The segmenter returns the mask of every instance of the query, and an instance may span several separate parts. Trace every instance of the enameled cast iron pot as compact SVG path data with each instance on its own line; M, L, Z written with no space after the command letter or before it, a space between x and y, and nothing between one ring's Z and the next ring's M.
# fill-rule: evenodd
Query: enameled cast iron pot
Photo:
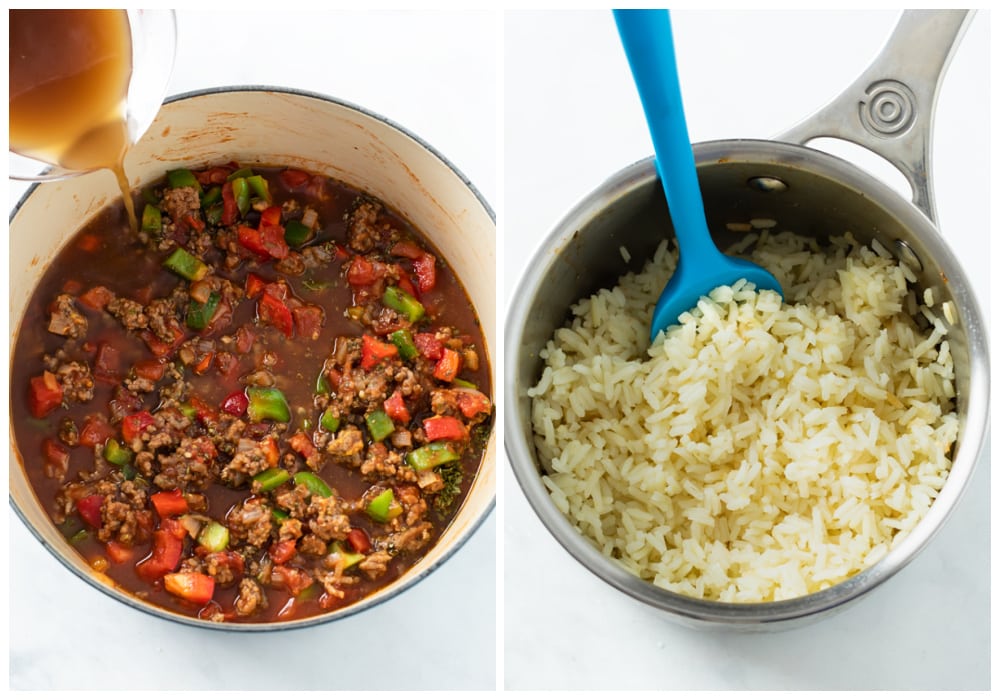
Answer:
M538 353L567 318L570 305L612 283L629 269L640 269L665 237L672 237L667 206L651 158L616 173L576 206L540 246L513 296L505 328L505 447L517 480L538 516L565 549L597 576L624 593L666 612L673 620L695 626L770 630L817 618L864 595L896 573L923 548L957 504L979 456L987 427L989 370L984 321L967 278L935 226L935 210L928 176L933 106L944 70L971 16L966 11L906 12L883 52L849 89L810 119L775 140L729 140L695 144L694 153L710 228L722 248L746 234L727 232L727 224L773 218L779 230L789 230L818 239L851 231L860 242L876 239L915 270L918 289L933 288L936 298L934 310L943 320L942 302L954 304L953 321L945 321L956 373L957 410L961 422L950 475L932 507L912 533L877 564L846 581L818 593L786 601L755 604L730 604L696 599L672 593L642 581L605 557L557 510L540 479L543 468L534 449L528 389L540 379L543 364ZM836 137L864 145L898 166L915 192L912 203L849 162L802 145L817 137ZM626 246L632 261L629 265L615 251Z
M495 224L493 212L469 181L433 148L394 123L355 106L319 95L276 88L251 87L214 90L183 95L168 100L144 137L126 158L126 171L133 189L154 181L170 169L237 161L245 165L283 165L320 172L374 195L417 227L441 252L465 286L483 326L489 358L496 346L495 297L496 293ZM360 612L401 593L439 566L473 534L495 504L496 435L489 441L481 468L464 505L431 551L397 581L352 605L315 618L259 624L212 623L187 617L148 604L117 588L109 578L92 570L56 529L28 482L16 444L12 442L9 480L11 505L30 531L73 573L118 600L161 617L200 626L238 630L272 630L307 626ZM10 283L11 329L17 329L33 289L49 261L90 217L120 196L113 175L106 171L36 186L21 201L10 223L11 275ZM24 404L11 397L11 411Z

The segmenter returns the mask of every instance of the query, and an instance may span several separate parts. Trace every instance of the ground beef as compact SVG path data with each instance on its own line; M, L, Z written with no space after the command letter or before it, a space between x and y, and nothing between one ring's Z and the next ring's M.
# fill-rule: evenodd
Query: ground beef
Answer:
M366 556L358 565L358 568L366 574L369 578L373 580L386 572L389 563L392 559L392 555L385 551L375 551Z
M302 537L302 521L297 518L290 517L281 522L278 537L279 541L291 540L295 540Z
M56 371L56 375L64 393L64 400L71 402L84 403L91 400L94 394L94 380L89 366L84 363L74 361L61 365Z
M350 466L358 466L361 462L361 454L364 448L364 441L360 429L352 425L348 425L341 429L326 445L326 451L340 461L345 462Z
M329 497L321 497L315 496L311 499L308 511L309 517L307 523L312 533L323 540L328 541L336 539L341 540L345 539L352 529L348 516L342 512L340 500L334 495Z
M417 551L422 548L432 535L432 527L431 523L425 521L399 532L391 533L384 538L384 544L389 551Z
M290 514L291 517L301 519L305 518L308 510L311 493L305 485L297 484L292 488L287 488L276 493L275 500L278 506Z
M245 617L249 616L260 610L265 609L268 605L266 596L260 585L253 578L245 577L239 582L239 594L236 599L234 605L237 616Z
M381 231L377 224L381 206L369 201L362 201L348 217L348 231L350 247L359 252L364 253L371 251L381 236Z
M165 189L161 203L161 207L175 224L183 221L188 214L200 219L201 204L198 191L193 187L179 187Z
M71 447L76 446L79 442L79 431L77 426L71 417L65 416L60 420L58 436L60 441L64 444Z
M128 330L141 330L149 327L149 319L142 304L125 297L117 297L107 304L106 309Z
M220 473L223 481L232 486L237 487L244 485L254 476L267 469L269 465L267 458L259 443L244 439L240 443L233 458Z
M271 510L264 500L255 497L233 507L229 512L226 519L230 532L231 539L237 542L245 542L257 547L263 546L271 536Z
M327 546L325 542L315 534L306 534L302 539L299 545L299 551L305 555L319 558L327 555Z
M154 484L161 489L168 490L179 488L184 491L190 490L203 491L217 475L218 467L212 458L216 452L209 438L203 436L195 438L183 437L175 453L158 454L159 472L153 479Z
M244 562L242 556L235 552L223 551L221 552L211 552L204 555L204 572L213 577L218 585L223 586L229 585L239 579L244 574Z
M390 477L396 475L398 469L403 463L401 455L394 451L390 452L383 443L373 443L369 448L365 459L360 468L361 473L366 476L374 475Z
M52 305L48 330L52 333L71 338L80 338L86 335L88 328L87 318L77 310L72 296L68 294L59 294Z

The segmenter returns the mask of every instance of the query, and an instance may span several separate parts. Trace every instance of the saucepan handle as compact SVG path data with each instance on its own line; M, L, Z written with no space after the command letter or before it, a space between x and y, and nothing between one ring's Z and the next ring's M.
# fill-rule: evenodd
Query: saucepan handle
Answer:
M913 190L912 202L936 224L937 216L931 181L931 142L935 104L944 73L974 13L969 10L906 10L902 16L884 48L870 66L842 93L810 117L777 137L776 140L804 145L809 141L822 137L842 139L867 148L890 162L903 173Z

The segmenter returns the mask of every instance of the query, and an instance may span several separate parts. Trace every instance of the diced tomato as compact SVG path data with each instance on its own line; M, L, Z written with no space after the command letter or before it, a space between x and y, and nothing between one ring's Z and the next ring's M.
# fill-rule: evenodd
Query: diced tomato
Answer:
M415 242L411 240L403 240L396 243L390 250L391 254L396 256L409 258L415 260L425 254L425 251Z
M284 586L291 596L296 596L312 584L313 579L309 574L302 570L294 567L288 567L281 565L275 565L272 569L272 582Z
M100 237L97 234L89 233L79 237L77 243L79 248L87 252L94 252L100 247L101 241Z
M254 334L250 329L245 326L241 326L236 333L236 351L243 355L247 354L252 348L255 338Z
M57 475L65 474L69 464L69 451L57 442L51 438L45 438L42 443L42 453L47 475Z
M41 375L31 378L29 382L29 410L34 418L43 418L61 405L63 398L63 388L53 373L46 371Z
M211 600L214 593L215 579L209 575L191 571L164 574L164 587L169 592L188 601L199 604L205 604Z
M280 458L280 451L276 439L272 436L268 436L259 443L261 449L265 456L266 461L270 467L277 466Z
M457 392L457 400L458 406L463 415L468 418L472 418L481 413L490 413L492 406L490 399L484 394L476 390L468 389L463 389Z
M82 291L82 284L79 280L73 279L69 279L64 281L60 291L77 297Z
M371 369L383 360L398 356L398 350L397 346L391 343L386 343L366 334L362 336L362 358L359 366L366 370Z
M193 396L188 399L190 404L195 410L195 416L201 423L206 424L210 422L215 422L219 419L216 409L197 396Z
M371 547L370 540L366 532L359 528L354 528L348 533L347 540L355 552L366 554L370 551Z
M459 353L449 348L444 348L442 352L442 357L437 363L433 371L433 376L438 379L445 382L452 382L456 377L461 367L461 357Z
M75 502L75 506L82 520L88 525L98 530L102 524L101 508L105 497L98 494L93 494L80 498Z
M180 562L183 550L183 541L165 530L160 529L153 532L153 545L151 554L136 564L136 570L139 576L148 581L154 581L175 569Z
M186 225L200 233L205 229L205 223L199 218L190 213L188 213L183 220Z
M257 315L260 320L273 326L283 333L287 337L291 337L293 333L293 321L291 312L283 302L268 292L263 292L257 304Z
M246 293L249 298L254 298L263 291L266 281L258 275L252 272L247 274L246 285Z
M115 429L100 415L87 416L79 434L79 445L91 448L96 446L103 445L107 440L115 434Z
M396 266L399 278L398 281L397 286L414 298L419 298L420 295L407 273L402 267L397 265Z
M373 284L378 280L374 265L370 261L363 257L355 255L348 269L347 278L350 285L355 286L365 286Z
M292 314L296 333L301 337L308 340L314 340L318 339L320 331L323 325L325 314L321 307L310 304L306 304L292 310Z
M279 178L284 186L289 189L294 189L303 185L309 182L310 178L309 174L300 170L292 169L286 169L279 174Z
M169 343L163 341L150 330L145 330L140 333L141 337L156 357L163 357L169 354L178 348L184 339L184 332L177 327L173 327L170 332L173 336L173 341Z
M188 505L180 489L174 489L170 491L162 491L151 495L150 499L154 508L160 517L165 519L174 516L184 514L188 512Z
M167 365L159 360L139 360L134 366L135 373L138 377L154 381L159 381L163 376L166 370Z
M158 531L161 531L182 542L188 536L189 532L180 520L172 517L161 519Z
M154 424L155 420L151 414L147 411L142 411L137 413L124 417L121 425L123 438L129 444L149 426Z
M239 361L231 352L221 352L214 355L215 365L219 373L224 376L228 376L238 368Z
M443 344L434 333L416 333L414 336L414 343L422 355L427 359L436 361L442 359L444 348Z
M249 405L249 400L244 390L234 392L225 398L221 405L221 410L231 415L238 417L244 415Z
M302 457L307 459L318 452L311 439L305 433L300 431L293 435L289 440L289 444L292 449L299 453Z
M201 185L220 185L226 182L228 177L235 169L235 167L219 166L216 166L194 173L196 178Z
M463 423L459 420L451 416L435 416L424 420L423 423L424 430L429 441L444 440L465 440L468 435L467 431Z
M436 258L428 252L413 261L413 267L417 280L417 286L421 293L425 293L433 290L436 285Z
M225 226L232 225L237 219L239 212L238 206L234 195L232 183L227 180L222 186L221 192L223 201L223 211L219 222Z
M264 246L260 231L249 226L239 225L237 232L238 242L248 250L256 255L260 261L266 261L271 257Z
M212 361L214 357L214 352L209 352L200 359L194 366L193 371L198 375L204 374L211 366Z
M78 301L85 306L94 310L103 310L106 306L114 297L114 293L104 286L98 285L85 292L78 297Z
M284 237L284 227L280 225L266 225L262 224L259 228L261 244L267 254L272 258L279 260L285 259L290 254L290 248Z
M386 414L394 421L405 425L410 422L411 417L410 413L406 406L402 396L401 392L398 388L383 404Z
M266 208L261 212L260 223L259 227L268 226L273 226L280 225L281 219L281 206L272 206Z
M93 374L97 380L115 384L121 381L121 354L118 348L106 342L101 342L98 346L94 361Z
M134 554L134 550L112 539L106 545L106 552L109 559L117 564L125 563L133 558Z
M274 543L269 547L268 552L273 563L278 565L285 564L295 556L296 552L296 545L295 540L284 540Z
M334 256L336 260L343 261L349 258L350 254L346 247L338 243L334 245Z

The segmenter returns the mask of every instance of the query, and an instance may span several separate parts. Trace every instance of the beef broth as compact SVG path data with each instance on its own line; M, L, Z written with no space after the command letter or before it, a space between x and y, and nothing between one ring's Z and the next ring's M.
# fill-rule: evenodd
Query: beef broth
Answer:
M15 441L36 496L86 561L112 578L121 589L166 609L217 621L258 622L308 617L352 604L398 578L433 546L460 506L477 473L492 421L489 366L475 310L450 268L413 227L372 198L332 179L296 170L229 165L174 173L136 201L145 210L140 234L131 233L120 206L107 208L84 227L49 266L28 304L14 347L11 385Z

